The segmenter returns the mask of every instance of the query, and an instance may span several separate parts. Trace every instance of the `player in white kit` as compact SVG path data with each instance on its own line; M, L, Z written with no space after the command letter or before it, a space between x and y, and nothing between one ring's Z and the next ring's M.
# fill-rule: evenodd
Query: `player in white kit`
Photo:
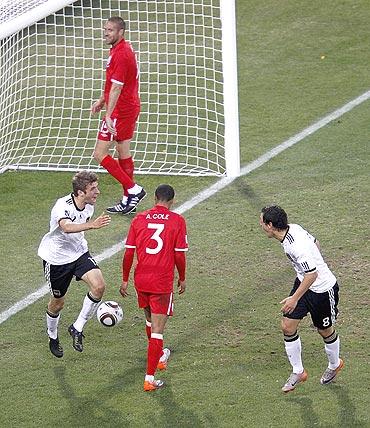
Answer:
M334 325L338 313L339 287L336 278L330 270L321 255L318 241L309 233L298 224L289 224L286 212L278 206L274 205L263 208L260 217L260 225L268 237L279 240L287 256L290 260L296 272L296 279L289 296L281 301L282 306L281 310L283 314L282 327L286 352L292 368L292 373L282 388L282 392L289 392L295 389L296 385L307 380L307 373L303 368L301 353L301 342L297 329L301 320L309 313L313 323L324 342L325 350L328 360L328 367L324 372L320 380L321 384L327 384L334 380L337 374L343 368L343 360L339 357L340 343L339 337L335 330Z
M44 274L50 289L51 295L46 312L47 330L49 338L49 348L53 355L59 358L63 356L63 350L58 337L58 326L60 318L60 313L63 308L67 291L74 276L78 280L82 280L89 286L89 291L85 297L81 311L75 322L68 327L68 332L72 336L74 349L83 352L83 328L88 319L94 314L102 298L105 288L105 282L101 271L89 252L87 243L83 232L92 229L99 229L108 225L110 221L110 215L102 215L93 220L94 205L100 192L98 188L98 177L94 172L86 171L81 171L74 176L72 182L73 192L57 200L51 211L50 228L49 232L43 237L38 250L38 254L43 261Z

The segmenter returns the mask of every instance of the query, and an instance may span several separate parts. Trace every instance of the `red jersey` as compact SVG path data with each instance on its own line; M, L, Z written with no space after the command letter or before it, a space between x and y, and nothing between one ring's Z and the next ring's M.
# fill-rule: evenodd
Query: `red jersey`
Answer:
M107 61L106 68L106 79L104 91L104 95L106 106L108 103L109 95L111 88L113 82L120 84L124 84L111 117L119 117L132 110L136 110L140 108L139 89L139 83L138 68L136 59L136 55L130 43L123 39L115 46L110 49L110 55Z
M188 250L187 236L185 219L180 215L163 206L157 205L151 209L138 214L132 221L128 234L125 247L136 249L137 261L134 277L135 288L140 291L154 293L171 293L173 289L175 262L175 252L179 251L184 252Z

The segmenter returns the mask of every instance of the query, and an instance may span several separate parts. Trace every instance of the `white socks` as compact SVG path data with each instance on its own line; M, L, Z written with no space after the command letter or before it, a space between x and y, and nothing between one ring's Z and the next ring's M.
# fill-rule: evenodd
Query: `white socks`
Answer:
M288 341L284 341L285 349L290 363L293 369L293 373L297 374L301 374L304 370L302 362L301 353L301 341L299 336L298 338L292 341L286 342Z
M135 184L134 187L131 188L127 190L129 194L137 194L141 192L142 191L142 187L137 184Z
M325 343L325 351L327 355L329 363L328 367L329 369L334 370L338 367L340 363L339 358L340 342L339 335L336 340L334 342L330 343Z
M97 300L90 296L89 292L85 297L84 299L82 308L80 313L77 319L73 324L75 328L78 332L82 332L85 324L92 317L96 311L101 301L102 300Z
M48 336L52 339L57 339L58 335L58 334L57 330L60 317L60 313L56 316L51 316L47 311L46 315L47 327L47 332Z

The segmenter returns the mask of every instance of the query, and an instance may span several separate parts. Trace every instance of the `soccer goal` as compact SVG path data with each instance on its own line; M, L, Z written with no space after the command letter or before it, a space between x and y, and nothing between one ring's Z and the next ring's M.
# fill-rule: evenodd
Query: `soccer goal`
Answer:
M112 0L3 0L0 4L0 39L1 53L0 76L0 173L9 169L27 169L73 171L81 169L101 170L92 156L101 116L90 116L91 105L101 94L104 81L104 64L110 50L103 40L103 25L110 16L122 16L127 24L125 38L131 42L138 55L142 109L132 146L136 172L140 174L153 174L238 176L240 169L235 14L234 0L159 0L153 1L131 0L124 1Z

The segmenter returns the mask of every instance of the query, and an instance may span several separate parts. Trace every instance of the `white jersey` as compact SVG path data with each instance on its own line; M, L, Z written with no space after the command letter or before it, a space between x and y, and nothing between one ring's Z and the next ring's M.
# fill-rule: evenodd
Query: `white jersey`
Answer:
M80 209L76 206L73 195L70 194L57 200L51 212L50 229L48 233L42 238L38 251L38 255L47 262L53 265L61 265L73 262L88 251L88 247L87 242L84 236L84 232L70 233L63 232L59 225L59 221L63 219L68 219L77 224L86 223L92 217L94 210L93 205L87 204L84 209Z
M336 278L330 270L324 260L315 242L315 238L298 224L289 224L288 230L281 243L287 256L291 261L296 272L298 278L301 282L305 274L308 273L317 272L318 276L310 288L311 291L319 293L327 291L333 287L336 282Z

